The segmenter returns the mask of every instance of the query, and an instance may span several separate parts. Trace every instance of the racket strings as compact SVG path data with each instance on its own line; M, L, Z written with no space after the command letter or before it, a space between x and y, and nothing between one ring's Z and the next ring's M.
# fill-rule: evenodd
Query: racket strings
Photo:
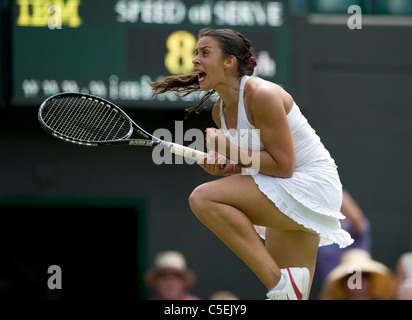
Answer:
M96 101L83 99L83 100L76 112L75 118L70 127L71 131L69 132L74 139L91 140L94 138L98 138L103 128L99 126L97 122L102 116L102 111L99 107L99 102ZM89 105L86 104L89 103Z
M56 133L70 139L90 141L109 141L128 138L131 133L129 121L120 113L115 109L106 104L99 101L82 97L64 97L50 101L44 108L42 117L44 122Z
M43 111L43 120L51 127L58 129L59 123L62 124L69 115L69 114L66 109L66 112L62 111L64 110L64 103L63 99L59 100L57 104L53 105L54 109L50 108L50 104L46 105L46 106ZM62 114L64 115L60 117L57 116Z
M87 112L87 108L85 114L82 112L84 108L84 101L75 108L71 107L76 104L76 100L74 102L72 97L69 101L63 101L63 105L64 109L61 112L62 118L59 124L56 128L56 131L71 138L79 139L83 138L80 135L82 126L78 125L84 123L81 123L89 120Z

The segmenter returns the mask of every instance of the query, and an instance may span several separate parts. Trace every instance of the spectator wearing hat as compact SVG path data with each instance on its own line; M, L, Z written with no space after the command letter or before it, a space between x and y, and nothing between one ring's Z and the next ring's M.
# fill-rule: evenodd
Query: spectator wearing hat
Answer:
M217 291L210 296L209 300L239 300L239 297L237 296L233 293L229 291L225 290L221 290Z
M196 274L186 266L186 260L182 253L175 251L165 251L157 254L154 262L154 266L145 273L144 278L146 283L154 292L154 293L150 300L199 300L200 298L189 293L188 291L196 282Z
M396 284L395 278L391 270L381 263L372 259L370 254L366 250L356 248L348 250L343 254L340 264L331 271L327 277L319 298L321 300L391 300L395 298Z
M397 289L396 298L399 300L412 300L412 242L411 245L411 250L401 255L398 259L396 265L396 269Z
M412 300L412 252L408 252L401 255L397 262L396 268L397 282L397 300Z

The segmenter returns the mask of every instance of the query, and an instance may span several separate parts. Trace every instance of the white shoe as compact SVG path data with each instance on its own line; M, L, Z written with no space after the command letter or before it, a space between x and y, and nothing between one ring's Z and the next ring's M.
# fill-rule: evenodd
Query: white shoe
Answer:
M306 300L307 298L309 286L310 276L308 268L286 268L281 270L281 272L284 277L286 282L284 287L280 290L275 290L273 289L267 293L267 297L271 300Z

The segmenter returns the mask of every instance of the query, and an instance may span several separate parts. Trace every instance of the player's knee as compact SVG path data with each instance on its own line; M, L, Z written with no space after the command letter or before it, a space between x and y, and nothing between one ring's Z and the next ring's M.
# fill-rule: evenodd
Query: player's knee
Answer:
M206 189L204 185L200 185L193 190L189 197L189 204L191 209L196 216L201 220L207 209L209 200L210 200L207 195L208 194Z

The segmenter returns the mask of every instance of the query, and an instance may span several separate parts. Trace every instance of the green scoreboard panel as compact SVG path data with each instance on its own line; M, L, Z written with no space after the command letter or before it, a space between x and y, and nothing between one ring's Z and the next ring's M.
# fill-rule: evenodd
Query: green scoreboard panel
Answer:
M148 82L158 80L170 74L181 74L193 71L192 60L199 30L205 27L216 28L231 28L243 33L251 40L255 50L258 65L255 71L256 75L287 87L289 79L289 24L287 20L287 1L269 1L153 0L15 0L12 9L11 41L12 45L11 62L12 83L11 104L18 106L32 105L37 106L48 96L61 92L83 92L101 96L123 107L136 108L142 107L185 108L200 97L197 93L180 99L173 94L159 95L153 98Z

